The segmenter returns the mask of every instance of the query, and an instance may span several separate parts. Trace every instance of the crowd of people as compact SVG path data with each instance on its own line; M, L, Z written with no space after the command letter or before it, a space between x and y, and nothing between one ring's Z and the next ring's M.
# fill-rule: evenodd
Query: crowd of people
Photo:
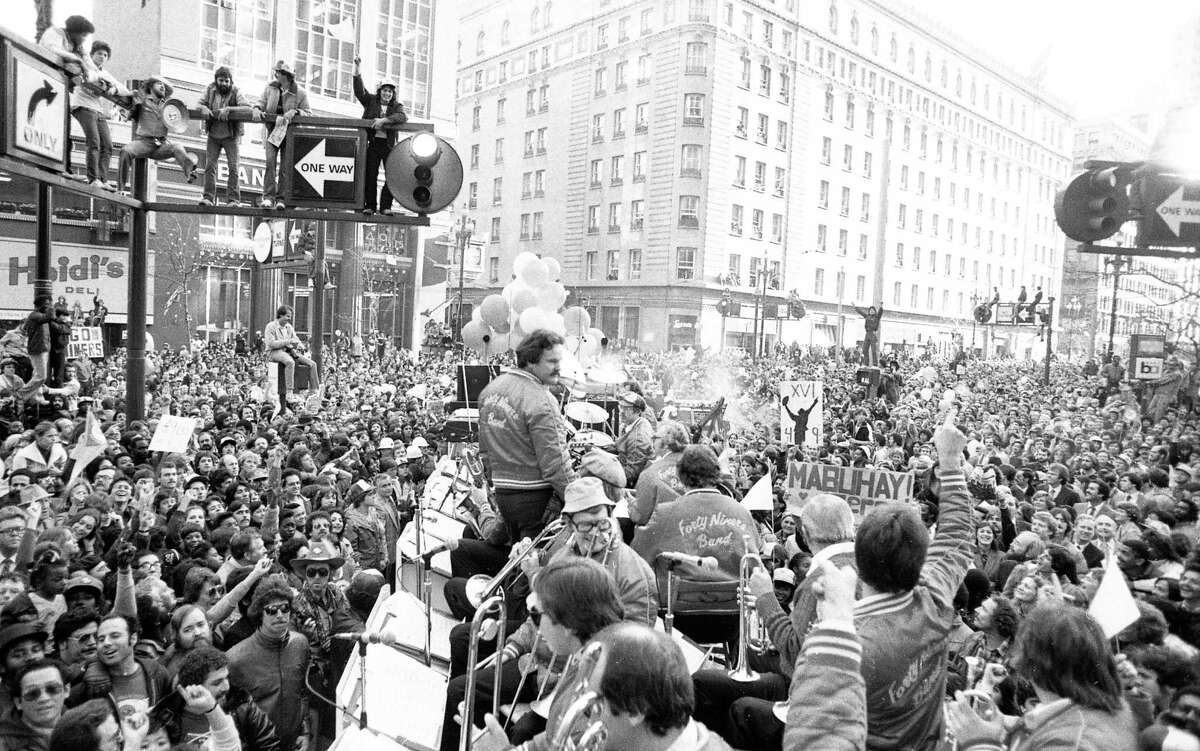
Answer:
M604 367L630 375L619 388L620 427L609 450L575 446L561 405L580 384L558 336L539 331L526 339L480 396L478 450L483 469L458 511L470 530L455 547L444 597L455 617L441 748L458 748L468 674L475 674L475 748L553 748L589 646L610 655L589 677L602 699L609 748L950 748L1170 748L1199 748L1200 580L1196 543L1200 421L1182 390L1170 404L1098 369L1055 362L1045 386L1031 363L901 356L885 363L889 389L862 383L857 362L816 352L780 351L759 359L710 352L612 354ZM0 749L162 748L195 741L214 749L319 749L331 742L342 722L330 702L351 648L334 634L361 632L382 587L397 580L397 547L439 459L463 446L447 440L459 355L420 358L389 347L327 347L315 403L271 401L266 356L212 345L154 353L148 363L147 420L126 419L123 355L66 364L66 388L43 403L35 397L5 416L0 519ZM913 501L878 506L861 519L837 494L792 499L786 481L791 460L913 473ZM483 666L468 665L467 631L475 608L463 583L518 558L525 581L509 582L507 640L479 646ZM822 442L801 448L780 442L778 384L798 379L823 383ZM1088 610L1111 563L1136 598L1138 618L1110 641ZM739 650L739 573L746 553L762 559L741 594L767 635L746 652L751 681L728 676ZM717 645L727 664L690 671L675 643L663 634L663 620L695 642ZM195 418L195 433L182 452L150 450L162 414ZM748 510L742 497L769 473L774 510ZM698 423L720 396L725 410L705 431L674 419L687 404ZM72 458L88 437L90 419L105 443L83 463ZM496 673L510 716L489 716ZM527 551L549 524L546 545Z

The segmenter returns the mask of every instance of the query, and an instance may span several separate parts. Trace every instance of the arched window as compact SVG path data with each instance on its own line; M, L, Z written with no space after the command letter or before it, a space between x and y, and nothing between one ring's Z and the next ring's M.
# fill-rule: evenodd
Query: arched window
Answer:
M907 70L909 74L915 74L915 63L916 57L915 48L910 44L907 51Z
M923 70L923 74L926 82L930 82L932 78L932 61L931 56L927 53L924 61Z
M898 61L898 42L894 33L892 34L890 40L890 48L889 53L890 61L894 63Z
M836 5L837 4L831 3L829 10L829 29L832 34L837 34L838 30L838 13Z
M509 42L510 34L510 29L511 23L507 20L505 20L502 25L501 32L501 44L506 46Z
M484 54L485 46L485 32L481 30L478 32L476 44L476 55L480 56Z
M948 69L946 65L945 61L943 61L941 66L940 73L940 85L944 90L948 85Z
M549 28L552 24L552 2L546 2L544 7L543 16L543 23L545 28Z
M530 29L532 33L536 33L539 29L540 11L536 6L531 12Z
M856 45L860 42L860 31L859 22L856 16L852 15L850 23L850 34L851 42Z
M963 79L962 75L961 70L956 73L955 90L955 95L961 98L963 91Z
M878 55L879 51L879 33L877 28L873 26L870 33L871 55Z

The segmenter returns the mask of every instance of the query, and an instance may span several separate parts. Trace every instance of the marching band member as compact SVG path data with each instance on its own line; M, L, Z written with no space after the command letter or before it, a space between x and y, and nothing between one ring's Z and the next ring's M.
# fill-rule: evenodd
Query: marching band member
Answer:
M615 445L629 485L636 485L639 476L655 457L652 444L654 431L649 420L646 416L646 403L643 397L631 391L625 391L618 398L621 426L621 433Z
M683 451L689 445L690 437L686 428L681 424L672 420L663 420L654 434L653 445L657 457L639 476L636 483L636 491L629 501L629 516L634 525L644 525L649 522L657 506L677 499L685 490L677 475L677 465Z
M564 348L563 337L540 329L528 335L516 348L517 368L506 369L486 386L480 396L479 413L479 456L495 490L495 502L512 540L533 537L551 520L557 516L572 472L567 452L564 420L548 387L558 383Z
M611 515L614 504L605 494L603 483L597 477L579 478L568 485L563 515L567 522L565 542L552 550L547 567L540 570L536 560L529 560L523 570L532 577L535 594L540 584L542 573L557 561L564 559L589 558L602 565L614 581L624 619L650 625L657 619L658 602L653 571L650 566L622 541ZM545 644L535 644L538 630L533 618L529 617L508 637L499 658L504 672L505 690L515 692L520 677L516 659L524 654L533 654L540 671L555 663L554 656ZM448 688L446 724L443 725L443 749L457 748L458 729L451 719L465 692L466 674L453 677ZM476 685L490 687L493 675L491 667L476 672ZM514 555L520 555L525 548L520 543L514 546ZM510 673L517 673L517 679L509 683ZM543 683L546 675L540 675L538 683ZM452 643L456 635L452 632Z
M719 492L716 487L722 475L716 455L706 446L692 445L684 450L677 465L678 478L686 490L678 500L658 508L649 524L637 531L633 548L654 567L659 583L659 600L665 602L669 563L659 557L664 553L676 553L717 560L715 569L686 562L678 563L677 570L682 577L693 580L730 582L739 580L741 559L746 552L759 553L760 542L756 524L748 510L732 498ZM706 617L701 620L684 616L676 621L682 631L702 642L726 641L730 631L736 631L736 625L728 623L738 617Z

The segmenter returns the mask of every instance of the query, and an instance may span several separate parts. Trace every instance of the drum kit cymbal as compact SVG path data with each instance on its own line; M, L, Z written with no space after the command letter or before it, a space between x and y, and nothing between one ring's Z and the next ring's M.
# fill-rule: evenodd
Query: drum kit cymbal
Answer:
M567 403L564 409L565 416L583 425L597 424L606 422L609 416L607 410L600 406L589 402L581 401Z

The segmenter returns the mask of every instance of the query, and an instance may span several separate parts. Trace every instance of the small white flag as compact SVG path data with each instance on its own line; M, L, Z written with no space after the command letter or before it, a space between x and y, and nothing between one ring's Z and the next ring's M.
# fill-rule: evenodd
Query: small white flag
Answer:
M328 27L328 31L330 35L342 42L351 43L355 42L355 30L353 21L349 17L343 16L339 22Z
M768 470L750 489L743 498L743 504L748 511L772 511L774 507L774 498L771 474Z
M1088 612L1101 626L1106 638L1112 638L1140 617L1140 612L1114 557L1110 555L1101 582L1089 607Z
M84 430L80 435L75 446L70 453L75 462L68 482L69 486L79 477L88 464L102 455L107 448L107 441L104 435L99 421L94 410L88 410Z

